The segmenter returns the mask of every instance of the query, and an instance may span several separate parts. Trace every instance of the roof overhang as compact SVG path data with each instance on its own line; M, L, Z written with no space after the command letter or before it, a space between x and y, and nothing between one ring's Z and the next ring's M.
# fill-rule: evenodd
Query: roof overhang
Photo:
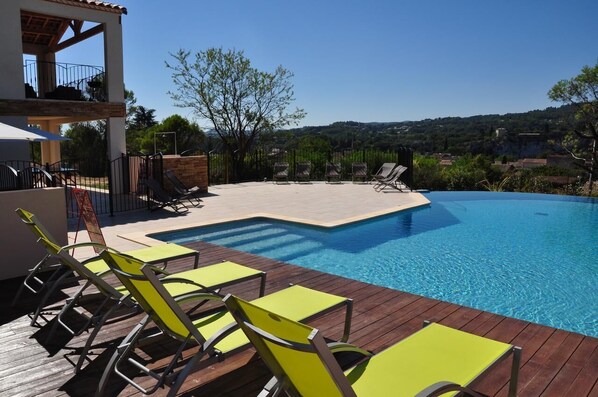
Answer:
M54 53L103 32L104 28L102 24L98 24L86 30L83 30L84 21L63 16L48 15L25 10L21 10L21 21L22 39L24 50L29 53L44 52L50 52ZM98 10L104 12L123 14L127 13L126 8L115 4L105 2L90 0L45 0L43 1L84 8ZM69 28L73 31L73 36L65 40L61 41L63 37Z

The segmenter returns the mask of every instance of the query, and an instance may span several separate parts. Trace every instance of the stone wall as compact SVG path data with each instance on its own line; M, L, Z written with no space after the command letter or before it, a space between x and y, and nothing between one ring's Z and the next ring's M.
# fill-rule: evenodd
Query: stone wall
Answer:
M163 156L163 170L172 170L185 186L189 188L197 186L201 192L208 192L208 169L207 156L186 156L184 157L172 155ZM166 190L171 191L173 190L169 180L165 176L164 181L164 186Z

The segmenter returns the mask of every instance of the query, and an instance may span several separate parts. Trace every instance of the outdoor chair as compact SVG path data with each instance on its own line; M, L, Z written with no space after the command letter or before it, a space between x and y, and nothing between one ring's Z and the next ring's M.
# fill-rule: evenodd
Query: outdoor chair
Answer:
M355 162L353 163L352 164L352 181L354 184L356 180L360 180L365 183L366 181L367 183L367 163L363 162Z
M158 209L164 208L168 206L172 208L176 213L180 214L185 213L189 211L188 207L178 198L174 197L164 190L160 183L156 180L152 178L149 178L142 181L152 193L151 196L151 201L148 193L148 200L155 205L151 207L151 211L154 211Z
M199 186L194 186L188 189L177 177L172 170L165 170L164 174L171 183L174 189L178 196L177 199L187 199L194 207L198 207L202 201L199 195L201 194Z
M379 170L374 174L372 176L372 182L377 182L388 177L393 170L394 168L395 170L396 163L392 163L388 162L390 163L383 163Z
M386 187L390 187L400 191L402 191L402 187L406 187L406 185L400 181L401 175L408 169L405 166L399 165L390 173L388 177L380 179L373 187L377 192L383 191Z
M32 317L31 325L35 324L46 302L55 290L63 284L72 273L69 269L64 267L52 252L47 251L46 255L31 269L19 288L12 303L13 307L18 301L25 288L35 294L39 294L45 290L40 302ZM125 253L146 262L156 265L161 263L165 268L169 261L182 258L193 257L194 261L194 268L198 268L199 260L199 251L175 244L168 243L129 251ZM15 212L34 235L36 239L45 239L55 247L60 247L56 240L39 221L34 214L18 207ZM91 243L75 244L71 248L90 246L98 252L105 247L106 243L100 229L90 235ZM89 270L100 276L109 271L108 266L97 256L88 259L85 263ZM43 273L52 273L47 277L43 277Z
M212 358L202 361L203 366L211 365L214 360L220 361L229 355L249 345L249 341L238 327L234 319L221 303L222 296L216 293L197 292L194 297L199 301L210 300L220 303L217 308L188 317L191 313L185 313L179 304L169 293L156 277L151 267L124 255L104 250L100 255L109 265L117 276L148 315L134 328L118 347L111 358L103 373L96 395L103 396L110 376L113 372L145 394L150 394L164 385L170 385L169 396L174 396L190 372L204 355ZM296 321L303 321L342 307L346 307L345 330L342 340L346 341L349 335L352 303L349 299L295 285L290 287L254 300L254 304L276 313L282 313ZM160 374L147 367L153 360L144 353L144 360L132 353L145 341L158 335L164 335L180 343L170 362L159 366L164 369ZM154 385L143 387L131 378L130 368L121 368L126 362L156 380ZM184 349L199 345L199 351L192 356L185 359L185 365L177 371L176 367L181 359ZM150 333L144 332L151 322L159 329L152 327ZM156 360L164 363L163 357L157 357ZM292 302L302 302L298 306ZM163 346L163 341L155 342Z
M73 246L58 247L46 239L40 238L40 242L45 246L48 252L56 256L67 267L80 277L85 282L73 295L69 297L57 316L49 335L50 339L59 324L72 335L78 335L87 330L91 324L93 329L80 353L78 361L75 366L75 372L79 371L87 358L87 354L103 325L109 321L114 322L138 314L143 311L136 300L123 285L112 286L103 279L108 274L112 274L112 270L102 274L95 274L89 260L80 262L66 252ZM177 273L170 274L163 269L148 264L148 268L155 274L162 276L160 280L167 292L179 301L194 297L196 293L216 291L229 286L256 279L260 280L259 297L263 296L265 291L266 273L262 271L243 266L229 261ZM83 306L82 299L86 290L92 285L96 287L103 299L94 311L88 316L81 312L86 318L84 325L77 330L73 330L65 321L65 317L73 310ZM120 314L122 308L126 308L126 315ZM107 248L105 249L115 253L118 251ZM104 259L98 259L105 264Z
M325 178L327 183L332 183L333 179L336 183L341 183L341 163L332 163L328 162L327 164L326 162L326 167Z
M302 182L300 181L309 182L310 180L311 167L311 163L310 161L306 161L304 162L298 162L296 163L295 172L295 178L296 182Z
M21 178L18 170L6 164L0 164L0 191L21 190Z
M38 242L43 245L47 253L46 257L50 257L58 261L67 271L61 271L52 286L48 289L36 311L32 323L34 324L50 295L74 273L85 282L74 295L69 297L57 316L50 332L50 338L59 324L72 335L79 335L93 324L94 328L89 336L75 367L76 372L80 369L94 340L104 323L113 318L120 307L126 307L131 314L136 314L140 311L136 301L130 298L125 288L121 286L113 286L104 281L104 277L112 273L105 261L99 257L93 257L80 262L67 253L71 249L86 246L101 246L104 250L106 247L96 243L81 243L61 247L46 237L43 226L38 226L34 215L22 210L19 211L32 220L26 222L31 229L39 229L35 233L39 238ZM156 273L164 276L161 281L170 284L165 288L174 296L182 298L199 290L208 289L219 289L239 283L256 279L260 279L260 285L259 296L263 296L265 291L266 273L228 261L220 263L177 273L170 274L162 268L152 267ZM74 331L63 319L71 310L80 306L81 299L85 291L93 284L104 297L104 300L86 320L83 326ZM128 252L134 254L144 249Z
M285 162L278 162L274 164L273 175L273 181L279 183L277 182L283 181L288 183L289 171L289 163Z
M320 331L228 294L224 300L226 305L259 354L274 376L259 396L287 394L293 396L311 397L328 396L382 396L411 397L438 396L458 392L473 396L482 396L467 386L490 370L493 366L513 352L509 390L509 397L516 397L521 348L433 323L375 355L349 344L335 344L327 345ZM343 372L332 354L344 351L362 354L366 359Z

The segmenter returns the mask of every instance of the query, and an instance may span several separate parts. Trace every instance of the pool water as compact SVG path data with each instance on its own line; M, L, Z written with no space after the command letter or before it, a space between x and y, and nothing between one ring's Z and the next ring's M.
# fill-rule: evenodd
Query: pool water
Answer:
M332 229L326 229L264 219L236 222L155 235L151 237L171 242L184 243L200 240L371 283L521 319L598 337L598 200L561 196L511 193L469 192L434 192L425 195L432 202L429 206Z

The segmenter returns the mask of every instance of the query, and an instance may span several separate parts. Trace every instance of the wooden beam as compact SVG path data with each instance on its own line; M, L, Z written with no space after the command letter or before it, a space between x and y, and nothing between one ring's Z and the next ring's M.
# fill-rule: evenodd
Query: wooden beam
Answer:
M47 46L33 44L27 43L23 43L23 52L24 54L35 55L41 55L46 53L47 51Z
M83 26L83 21L79 20L72 20L69 24L75 35L77 35L81 33L81 30Z
M61 24L52 38L48 46L51 49L55 47L59 42L63 36L70 25L69 21L64 20Z
M125 117L126 113L125 103L73 101L42 99L0 99L0 116L24 116L39 120L52 119L93 120L106 119L110 117Z
M79 34L77 34L73 37L62 42L50 48L50 52L57 52L69 47L80 42L96 35L103 32L104 28L103 24L99 24Z

